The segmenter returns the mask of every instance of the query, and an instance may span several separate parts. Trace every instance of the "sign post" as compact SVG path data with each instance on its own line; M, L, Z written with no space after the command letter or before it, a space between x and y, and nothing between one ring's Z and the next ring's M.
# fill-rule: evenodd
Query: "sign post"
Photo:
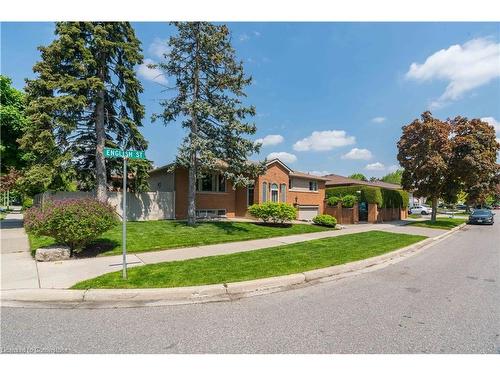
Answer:
M123 279L127 279L126 247L126 233L127 211L126 200L127 202L127 159L145 159L145 151L128 150L114 149L108 148L104 148L103 153L105 158L123 158L123 196L122 219L122 263L123 261L122 275Z

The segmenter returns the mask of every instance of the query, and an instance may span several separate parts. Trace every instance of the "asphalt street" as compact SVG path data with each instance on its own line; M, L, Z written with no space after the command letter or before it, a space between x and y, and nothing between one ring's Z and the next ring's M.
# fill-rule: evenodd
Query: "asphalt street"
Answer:
M400 262L370 273L304 288L231 302L176 306L117 309L45 309L1 308L1 346L3 352L118 353L500 353L500 222L492 226L468 226L440 243Z

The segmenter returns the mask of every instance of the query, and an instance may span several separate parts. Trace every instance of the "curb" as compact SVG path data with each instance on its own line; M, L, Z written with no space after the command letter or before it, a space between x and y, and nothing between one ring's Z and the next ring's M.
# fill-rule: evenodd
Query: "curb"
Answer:
M234 301L239 299L305 287L374 271L403 260L445 239L464 227L464 223L434 238L429 238L412 245L382 255L345 264L288 275L232 283L170 288L130 289L97 289L81 290L59 289L27 289L1 290L1 306L6 307L47 308L112 308L158 306L192 304L198 303Z

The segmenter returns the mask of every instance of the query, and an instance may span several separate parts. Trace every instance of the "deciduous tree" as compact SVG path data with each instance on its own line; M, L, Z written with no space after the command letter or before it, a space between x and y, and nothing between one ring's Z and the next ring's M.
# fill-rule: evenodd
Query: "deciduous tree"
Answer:
M350 174L349 178L363 181L368 181L366 177L361 173L355 173L351 175Z
M402 168L397 170L384 176L380 179L381 181L389 183L401 185L401 181L403 172Z
M473 204L483 204L488 196L496 192L496 187L499 182L500 167L497 163L497 152L500 150L500 146L496 140L495 129L486 122L476 119L468 119L465 117L458 116L453 119L448 120L451 126L453 137L451 141L453 154L450 163L450 169L456 183L455 187L467 194L467 202Z
M25 102L23 93L13 87L11 79L3 75L0 75L0 126L1 130L0 145L1 173L6 173L11 167L20 170L24 165L23 154L19 146L18 140L22 135L27 122L24 112L25 106Z
M420 119L416 119L411 123L402 128L403 132L398 144L398 162L404 169L401 181L402 187L406 190L412 191L417 196L430 197L433 209L431 220L436 221L438 199L448 193L451 185L450 180L449 166L453 152L451 140L451 125L433 117L431 113L427 111L422 114Z
M255 107L244 105L243 100L246 96L244 90L251 82L251 78L244 75L242 62L237 61L234 50L230 42L230 31L226 25L216 25L206 22L180 22L175 24L178 33L169 39L170 50L167 61L159 63L159 67L175 82L175 93L170 97L162 101L163 112L154 116L153 119L160 118L166 124L179 120L187 132L176 158L176 165L188 168L188 224L192 225L196 222L195 207L196 180L203 172L220 170L220 160L228 164L221 172L236 186L248 185L262 169L264 165L247 162L248 157L259 150L259 146L244 136L256 133L256 125L246 120L255 114Z

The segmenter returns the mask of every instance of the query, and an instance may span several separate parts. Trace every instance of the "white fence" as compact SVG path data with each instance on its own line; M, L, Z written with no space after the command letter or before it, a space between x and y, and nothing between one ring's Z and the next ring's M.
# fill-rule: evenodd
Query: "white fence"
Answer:
M175 192L149 192L147 193L127 193L127 220L138 221L173 219L175 218ZM57 200L91 197L95 197L95 192L48 192L37 194L34 198L34 204L39 205L48 199ZM115 207L117 214L122 217L123 194L120 192L108 192L108 203Z

